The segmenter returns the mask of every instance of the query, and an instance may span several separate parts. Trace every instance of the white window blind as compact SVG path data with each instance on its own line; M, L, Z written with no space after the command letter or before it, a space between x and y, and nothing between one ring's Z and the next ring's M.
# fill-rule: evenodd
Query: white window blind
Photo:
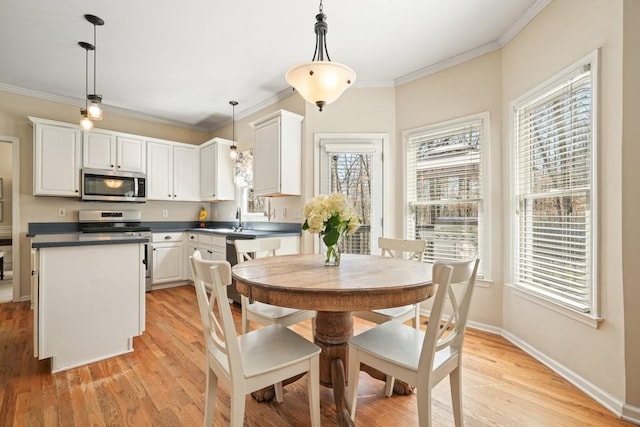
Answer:
M546 299L584 313L594 313L594 285L593 268L594 232L593 209L594 193L593 80L591 64L582 64L545 91L532 95L514 107L515 179L515 221L516 227L513 262L515 285Z
M407 150L406 159L406 170L407 174L406 197L408 204L406 223L407 239L423 239L427 241L424 257L425 263L440 259L460 259L479 255L480 230L482 221L482 154L484 119L476 117L433 126L408 133L405 137Z

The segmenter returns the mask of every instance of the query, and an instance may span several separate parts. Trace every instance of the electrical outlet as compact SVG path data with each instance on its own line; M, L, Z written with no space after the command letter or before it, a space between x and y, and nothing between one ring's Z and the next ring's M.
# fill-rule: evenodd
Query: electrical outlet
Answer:
M214 209L212 213L213 217L213 218L217 218L218 216L218 210L216 209Z
M169 216L168 211L167 209L163 209L162 212L162 216L163 218L167 218Z
M58 211L58 216L63 217L66 215L66 209L64 208L59 208Z
M275 216L276 212L275 208L270 210L272 211L271 212L270 217L271 219L275 219Z
M286 218L286 208L281 208L281 216L283 219Z

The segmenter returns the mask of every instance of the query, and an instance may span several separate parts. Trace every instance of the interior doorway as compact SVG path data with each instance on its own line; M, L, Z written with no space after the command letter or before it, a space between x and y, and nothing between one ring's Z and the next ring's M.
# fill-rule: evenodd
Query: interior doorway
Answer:
M19 194L18 190L19 170L19 138L0 136L0 252L2 256L0 278L0 303L20 300L18 223Z

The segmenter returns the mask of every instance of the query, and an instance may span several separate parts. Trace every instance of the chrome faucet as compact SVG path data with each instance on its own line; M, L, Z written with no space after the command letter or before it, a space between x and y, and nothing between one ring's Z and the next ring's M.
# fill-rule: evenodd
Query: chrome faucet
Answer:
M237 228L236 226L236 231L242 231L243 226L242 222L242 218L241 209L242 208L238 207L236 213L236 218L238 221Z

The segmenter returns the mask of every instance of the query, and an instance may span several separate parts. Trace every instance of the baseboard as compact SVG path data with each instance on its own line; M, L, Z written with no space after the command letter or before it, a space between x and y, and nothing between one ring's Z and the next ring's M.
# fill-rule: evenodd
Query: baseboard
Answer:
M490 333L502 336L516 346L524 351L578 388L618 417L629 422L640 425L640 407L633 406L626 403L588 381L584 378L536 349L524 341L514 335L503 329L498 327L477 322L468 321L468 327ZM430 311L422 309L420 314L429 317Z
M640 419L640 409L627 404L574 372L536 349L530 345L509 332L503 330L501 335L518 347L545 365L602 405L617 416L631 422L639 423Z
M631 406L625 403L623 406L622 415L622 419L629 422L640 425L640 407Z

